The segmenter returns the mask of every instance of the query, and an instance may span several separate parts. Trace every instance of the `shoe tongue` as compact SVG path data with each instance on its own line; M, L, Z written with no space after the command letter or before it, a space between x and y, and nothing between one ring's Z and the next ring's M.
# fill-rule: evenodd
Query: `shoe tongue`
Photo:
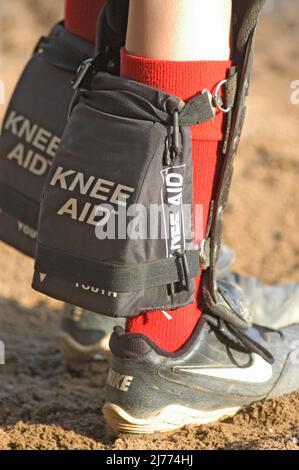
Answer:
M235 283L229 279L226 279L217 281L219 299L221 303L233 320L234 315L244 324L244 329L252 327L253 319L252 314L246 304L244 295L242 289Z
M231 277L217 281L217 291L215 292L216 298L212 298L211 294L207 288L203 287L203 293L207 307L207 310L217 318L220 319L241 330L246 330L252 326L253 320L251 312L247 307L242 289L237 285Z

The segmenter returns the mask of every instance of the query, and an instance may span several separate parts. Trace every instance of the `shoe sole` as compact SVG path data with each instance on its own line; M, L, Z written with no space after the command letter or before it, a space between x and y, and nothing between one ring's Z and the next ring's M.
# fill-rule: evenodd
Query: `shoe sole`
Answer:
M102 410L110 434L114 435L125 434L151 434L159 431L160 433L174 431L187 425L193 424L196 425L202 425L225 419L235 415L240 409L240 407L235 407L210 411L201 411L178 405L170 405L166 407L158 414L147 418L135 418L118 406L110 403L106 403Z
M110 336L105 337L100 341L92 345L86 346L79 343L67 333L60 333L58 337L58 344L61 352L66 360L71 362L74 361L86 362L97 361L106 361L109 357L110 352L109 348L109 344Z

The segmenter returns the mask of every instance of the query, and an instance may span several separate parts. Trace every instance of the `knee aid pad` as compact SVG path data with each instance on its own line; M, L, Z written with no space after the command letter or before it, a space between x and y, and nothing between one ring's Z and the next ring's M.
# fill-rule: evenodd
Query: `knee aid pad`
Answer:
M33 257L35 252L39 208L44 182L51 166L67 121L68 109L73 93L70 82L82 61L93 55L93 45L66 31L62 24L57 24L52 30L47 38L42 38L36 47L33 55L22 75L11 99L4 120L0 142L0 239L28 255Z
M82 89L72 112L53 166L48 177L44 199L41 208L34 288L55 297L106 315L115 316L127 316L154 309L172 309L194 301L194 277L199 274L199 251L194 244L192 164L190 126L214 118L215 112L210 94L207 90L186 103L175 97L139 83L101 73L93 80L91 89Z

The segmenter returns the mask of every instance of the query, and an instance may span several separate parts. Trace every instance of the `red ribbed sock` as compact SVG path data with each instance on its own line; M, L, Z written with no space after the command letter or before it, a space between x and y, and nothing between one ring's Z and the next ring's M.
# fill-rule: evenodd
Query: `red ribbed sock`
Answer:
M212 91L218 82L226 78L228 70L231 65L230 61L223 61L184 62L153 60L134 56L122 51L121 68L121 76L132 79L157 88L186 100L206 88ZM224 115L218 112L214 121L192 127L192 148L194 191L194 204L203 204L203 229L205 232L217 173L217 164L221 155L221 142L224 137ZM159 311L143 313L127 321L127 332L141 333L150 338L163 349L171 352L178 351L190 337L201 315L200 300L180 309L169 311L173 319L169 320ZM196 295L200 287L200 276L196 280Z
M97 22L98 16L102 8L106 2L106 0L65 0L65 26L68 31L91 42L95 42Z

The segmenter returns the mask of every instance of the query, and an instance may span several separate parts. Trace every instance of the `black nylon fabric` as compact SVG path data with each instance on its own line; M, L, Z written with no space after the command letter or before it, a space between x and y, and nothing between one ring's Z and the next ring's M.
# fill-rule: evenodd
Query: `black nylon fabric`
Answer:
M97 53L104 49L108 45L111 47L119 48L125 45L129 5L129 0L107 0L101 16L99 17L100 23L98 28L97 49Z
M110 291L121 293L138 291L164 285L167 278L168 283L178 283L180 279L184 279L184 270L182 258L163 258L148 262L132 264L120 264L104 261L97 262L95 259L78 258L65 251L49 248L39 244L38 258L35 267L42 273L44 266L47 266L47 273L55 275L58 272L67 279L73 280L76 272L76 279L82 283L91 282L92 284L96 278L103 289ZM199 273L199 265L200 263L198 250L189 250L186 254L190 276L195 278Z
M121 117L137 119L151 120L155 122L160 122L166 125L172 125L173 117L172 115L153 106L147 99L140 96L134 92L126 90L119 90L117 94L112 91L104 90L99 90L98 92L91 95L88 91L81 93L82 101L88 105L93 106L99 105L103 113L107 109L109 113L114 113ZM179 126L187 126L204 123L215 118L215 112L211 105L211 100L208 94L204 93L193 97L184 107L179 116L178 122Z
M179 203L193 205L191 144L189 127L181 127L182 151L177 155L171 166L165 162L166 143L174 128L170 124L175 108L182 112L185 104L177 98L142 84L100 73L96 78L91 91L83 90L78 103L73 109L56 158L47 181L45 196L41 208L36 265L33 287L44 293L99 313L114 316L131 316L147 310L175 308L193 302L193 278L199 273L199 253L195 250L193 260L189 259L189 291L185 277L185 266L183 262L177 262L174 254L170 257L169 238L165 240L161 235L155 239L150 239L147 235L144 239L120 238L116 232L116 239L97 239L95 231L97 223L104 219L102 214L95 215L96 208L108 202L111 206L108 213L108 221L113 211L119 213L120 209L114 199L114 193L121 184L128 196L127 207L138 203L147 209L146 218L148 218L150 204L160 206L168 195L163 180L167 172L181 172L183 185ZM189 224L185 223L184 248L189 256L194 248L191 212ZM168 285L173 279L173 271L165 269L165 264L175 263L175 275L179 276L179 283L174 283L174 292L170 293ZM120 102L124 92L127 93L119 115L116 104ZM147 120L142 112L141 101L146 112ZM147 271L142 270L141 264L146 264ZM101 96L103 100L103 111L101 107ZM128 105L131 97L133 106ZM129 115L133 108L134 117ZM135 106L139 96L139 106ZM167 117L165 125L162 117Z
M107 64L104 69L115 75L120 75L120 50L125 44L128 16L129 4L129 0L107 0L100 16L97 30L98 32L96 42L96 54L106 53Z
M35 49L35 52L42 50L44 60L51 65L68 72L73 75L77 70L79 66L84 60L94 56L94 45L91 43L71 33L64 28L63 22L56 24L50 32L48 38L42 38Z
M69 106L73 93L70 82L81 62L92 55L94 47L89 43L73 35L65 30L63 24L59 23L53 28L48 37L40 40L31 59L25 69L14 92L4 119L0 143L0 239L16 248L25 254L34 257L39 209L43 186L57 149L66 124Z

